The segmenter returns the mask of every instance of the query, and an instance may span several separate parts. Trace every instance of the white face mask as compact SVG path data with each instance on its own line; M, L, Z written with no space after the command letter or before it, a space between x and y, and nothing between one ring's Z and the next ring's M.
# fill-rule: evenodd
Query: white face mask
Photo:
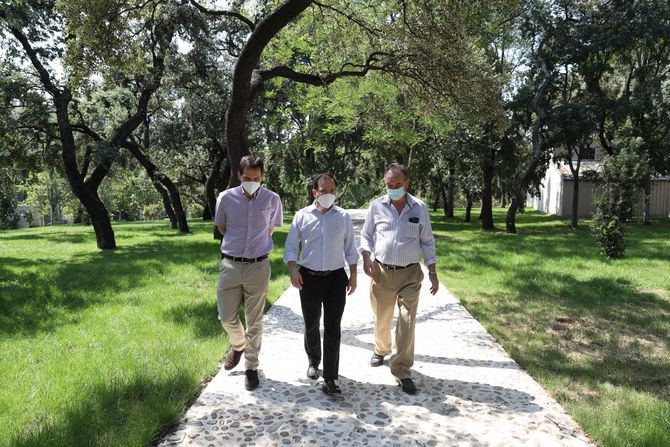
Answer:
M241 185L247 194L252 195L260 188L261 184L260 182L254 182L248 181L246 182L241 182Z
M335 203L336 197L334 194L325 194L318 196L316 199L319 204L324 208L330 208Z

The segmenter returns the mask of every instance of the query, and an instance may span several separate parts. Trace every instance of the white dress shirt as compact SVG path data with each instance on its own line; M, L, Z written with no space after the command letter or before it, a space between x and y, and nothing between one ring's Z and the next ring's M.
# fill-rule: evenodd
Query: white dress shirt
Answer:
M357 263L359 254L356 249L352 221L350 215L340 208L334 205L324 214L313 204L298 211L293 219L286 242L284 258L284 262L297 262L302 266L314 271L329 271L343 268L346 264L351 265Z
M407 193L407 203L399 215L387 194L376 199L370 205L361 234L361 242L360 251L367 251L374 254L375 258L386 265L403 266L420 262L422 253L426 265L437 263L435 243L427 206L420 200Z

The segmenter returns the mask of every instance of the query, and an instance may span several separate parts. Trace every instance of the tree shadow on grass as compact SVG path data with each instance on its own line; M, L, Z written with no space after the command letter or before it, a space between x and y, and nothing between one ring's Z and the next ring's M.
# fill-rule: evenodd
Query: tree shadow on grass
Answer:
M41 331L48 331L68 322L75 322L77 313L88 307L105 303L115 302L125 292L137 288L159 276L165 276L167 271L174 266L192 266L211 273L216 271L216 248L207 243L193 241L186 246L175 242L155 241L112 251L104 251L73 255L68 262L54 262L50 260L35 260L6 257L0 258L0 280L2 284L0 295L0 332L10 335L18 333L29 335Z
M629 280L621 278L595 277L582 280L568 274L553 274L549 277L532 269L520 269L511 275L508 284L513 293L508 296L491 296L481 309L507 340L515 340L529 331L542 335L547 341L541 345L511 346L517 360L524 367L586 383L608 383L650 393L667 400L670 387L670 360L661 353L667 349L667 329L670 325L670 301L652 293L640 292ZM514 322L504 327L495 322Z
M189 375L184 372L178 372L166 380L153 378L148 375L137 377L117 383L97 384L90 389L82 388L83 397L71 400L72 404L57 414L37 415L30 428L12 439L8 445L20 447L52 445L57 446L112 445L147 445L175 423L184 411L195 399L200 389L200 384L195 375Z

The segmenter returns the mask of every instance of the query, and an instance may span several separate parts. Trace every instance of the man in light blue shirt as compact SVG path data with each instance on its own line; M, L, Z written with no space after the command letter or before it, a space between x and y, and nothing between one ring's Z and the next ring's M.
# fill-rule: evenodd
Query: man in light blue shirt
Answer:
M415 320L423 274L419 264L422 254L429 273L432 294L438 293L439 283L435 269L436 257L435 240L433 236L427 205L406 192L409 185L409 174L405 165L393 164L387 168L384 178L388 194L374 200L370 205L362 231L360 250L363 256L365 273L372 278L371 293L371 303L375 318L375 350L370 362L373 367L382 366L385 356L391 352L391 330L395 304L400 309L395 336L395 350L389 361L391 372L396 378L405 393L412 394L417 392L411 377L410 369L413 364Z
M355 246L353 226L351 218L345 211L335 205L336 183L332 176L325 174L315 176L312 193L315 200L313 204L298 211L293 219L286 243L284 261L288 263L292 285L299 289L305 327L304 344L309 362L307 376L312 379L318 379L318 368L321 358L320 320L322 307L324 316L323 369L324 384L321 389L328 394L340 394L341 390L335 381L338 377L341 330L341 320L345 305L347 290L351 296L356 287L358 253ZM350 276L345 275L345 262L350 266Z

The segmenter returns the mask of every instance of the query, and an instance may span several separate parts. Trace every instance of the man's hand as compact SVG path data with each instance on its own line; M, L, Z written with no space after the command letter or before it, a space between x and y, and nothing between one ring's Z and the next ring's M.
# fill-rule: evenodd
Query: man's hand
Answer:
M357 275L355 271L355 269L350 275L347 286L347 289L348 295L352 295L356 289L357 285Z
M295 262L289 262L289 268L290 280L292 285L299 290L302 290L303 280L302 276L299 272L297 266Z
M431 286L430 291L432 295L436 294L439 288L439 281L436 274L429 274L429 278L431 283Z
M377 266L375 264L372 260L369 252L365 251L362 253L363 257L363 263L364 271L369 277L374 278L376 271Z

